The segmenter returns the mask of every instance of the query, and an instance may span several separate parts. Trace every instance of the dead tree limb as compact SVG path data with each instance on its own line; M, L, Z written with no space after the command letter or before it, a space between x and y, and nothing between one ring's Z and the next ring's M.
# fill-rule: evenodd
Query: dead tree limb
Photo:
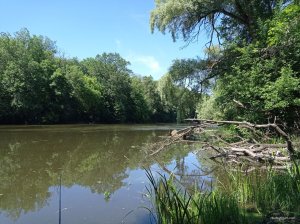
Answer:
M185 136L191 133L195 126L191 126L193 127L189 127L175 132L174 133L170 138L168 138L161 143L155 144L154 147L158 149L154 151L149 155L152 156L158 153L165 148L165 147L170 145L176 142L181 141L181 139L185 139Z
M255 128L272 128L281 136L285 139L287 145L287 149L290 155L296 154L291 140L288 134L281 129L278 125L274 123L264 124L254 124L249 122L243 121L223 121L215 120L197 119L184 119L187 121L191 121L196 122L200 124L202 123L221 124L232 124L242 126L246 128L252 129Z
M186 119L186 121L192 121L195 125L183 129L170 132L170 136L165 136L164 140L153 145L149 155L152 156L157 154L163 150L167 146L184 141L193 142L201 143L202 150L213 150L214 154L209 157L209 158L218 163L221 161L228 163L233 163L240 165L248 161L252 164L261 165L271 163L272 165L285 166L287 162L291 162L295 156L294 145L300 144L298 143L293 144L288 134L281 129L276 123L262 124L255 124L244 121L221 121L198 119ZM226 136L226 131L224 136L218 131L218 127L224 124L229 124L236 125L240 128L248 128L252 133L257 134L258 139L255 142L252 138L246 139L241 136L235 136L231 139ZM264 144L267 134L263 134L257 130L260 129L272 129L287 142L285 144ZM285 149L289 156L285 153L281 151ZM239 137L238 141L236 137Z
M254 158L258 158L258 155L255 153L254 153L247 149L241 148L231 148L230 150L234 152L241 152L245 153L245 154L250 156Z

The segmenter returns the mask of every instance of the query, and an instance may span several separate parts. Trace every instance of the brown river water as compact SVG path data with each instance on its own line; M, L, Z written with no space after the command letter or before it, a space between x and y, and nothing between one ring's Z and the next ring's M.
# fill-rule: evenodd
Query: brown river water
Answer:
M204 161L194 145L184 145L174 146L154 157L146 157L147 145L159 140L171 130L181 128L176 125L56 125L52 126L0 126L0 224L48 224L59 223L59 199L61 199L61 224L77 224L85 223L89 224L104 223L110 224L119 223L155 223L153 216L148 210L153 207L146 187L150 187L149 182L146 176L145 168L150 169L156 177L158 172L168 175L172 172L177 174L177 178L184 183L191 186L198 182L204 182L208 185L214 177L210 176L197 175L204 171L198 167L207 168Z

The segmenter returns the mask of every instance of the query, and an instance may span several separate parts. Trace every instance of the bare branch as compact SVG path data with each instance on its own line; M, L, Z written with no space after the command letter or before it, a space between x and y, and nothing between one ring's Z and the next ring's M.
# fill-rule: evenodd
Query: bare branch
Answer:
M243 127L251 129L256 128L273 128L278 134L284 138L287 144L287 149L290 154L295 154L295 151L291 140L287 133L284 132L278 125L274 123L264 124L254 124L249 122L243 121L242 122L238 121L220 121L214 120L196 119L184 119L187 121L196 121L200 123L204 123L219 124L229 124L242 125Z

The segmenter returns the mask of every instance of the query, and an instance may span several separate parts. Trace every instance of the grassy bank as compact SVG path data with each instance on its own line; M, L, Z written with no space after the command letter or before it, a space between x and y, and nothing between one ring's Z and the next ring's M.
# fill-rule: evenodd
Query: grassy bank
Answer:
M156 218L156 222L161 224L168 223L225 223L261 223L269 218L273 216L279 216L283 221L285 217L295 217L300 211L300 186L299 163L294 163L288 167L285 171L278 171L274 170L270 167L266 172L258 169L248 174L238 171L230 171L226 172L228 182L224 183L216 182L214 187L210 189L205 189L202 187L197 187L193 192L189 192L183 187L175 181L173 176L167 177L161 175L157 180L150 171L146 171L152 186L148 189L153 200L154 209L153 214Z

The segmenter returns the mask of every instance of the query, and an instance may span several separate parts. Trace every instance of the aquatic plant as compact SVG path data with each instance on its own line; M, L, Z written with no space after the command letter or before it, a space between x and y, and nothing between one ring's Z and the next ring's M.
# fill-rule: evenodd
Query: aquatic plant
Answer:
M112 193L108 191L106 191L103 193L105 201L109 201L111 197L111 195Z
M205 191L203 192L197 191L193 194L191 194L177 186L173 181L172 176L168 179L163 175L159 174L161 179L156 180L151 171L147 170L147 176L150 181L152 187L148 191L154 200L154 204L155 210L153 214L156 218L156 222L162 224L169 223L171 224L188 223L245 223L244 217L242 214L243 211L239 208L237 201L234 196L228 195L218 191Z
M300 213L300 186L299 163L296 162L283 171L277 171L271 167L267 170L257 169L250 173L245 173L241 170L227 171L228 181L226 184L218 182L214 188L208 189L199 188L191 193L177 183L172 175L168 178L164 175L160 174L157 180L150 170L145 171L152 187L147 189L153 200L154 210L152 210L153 216L156 217L156 222L160 224L195 223L208 224L219 223L252 223L257 222L257 219L262 219L275 212L279 212L283 216L290 216Z

